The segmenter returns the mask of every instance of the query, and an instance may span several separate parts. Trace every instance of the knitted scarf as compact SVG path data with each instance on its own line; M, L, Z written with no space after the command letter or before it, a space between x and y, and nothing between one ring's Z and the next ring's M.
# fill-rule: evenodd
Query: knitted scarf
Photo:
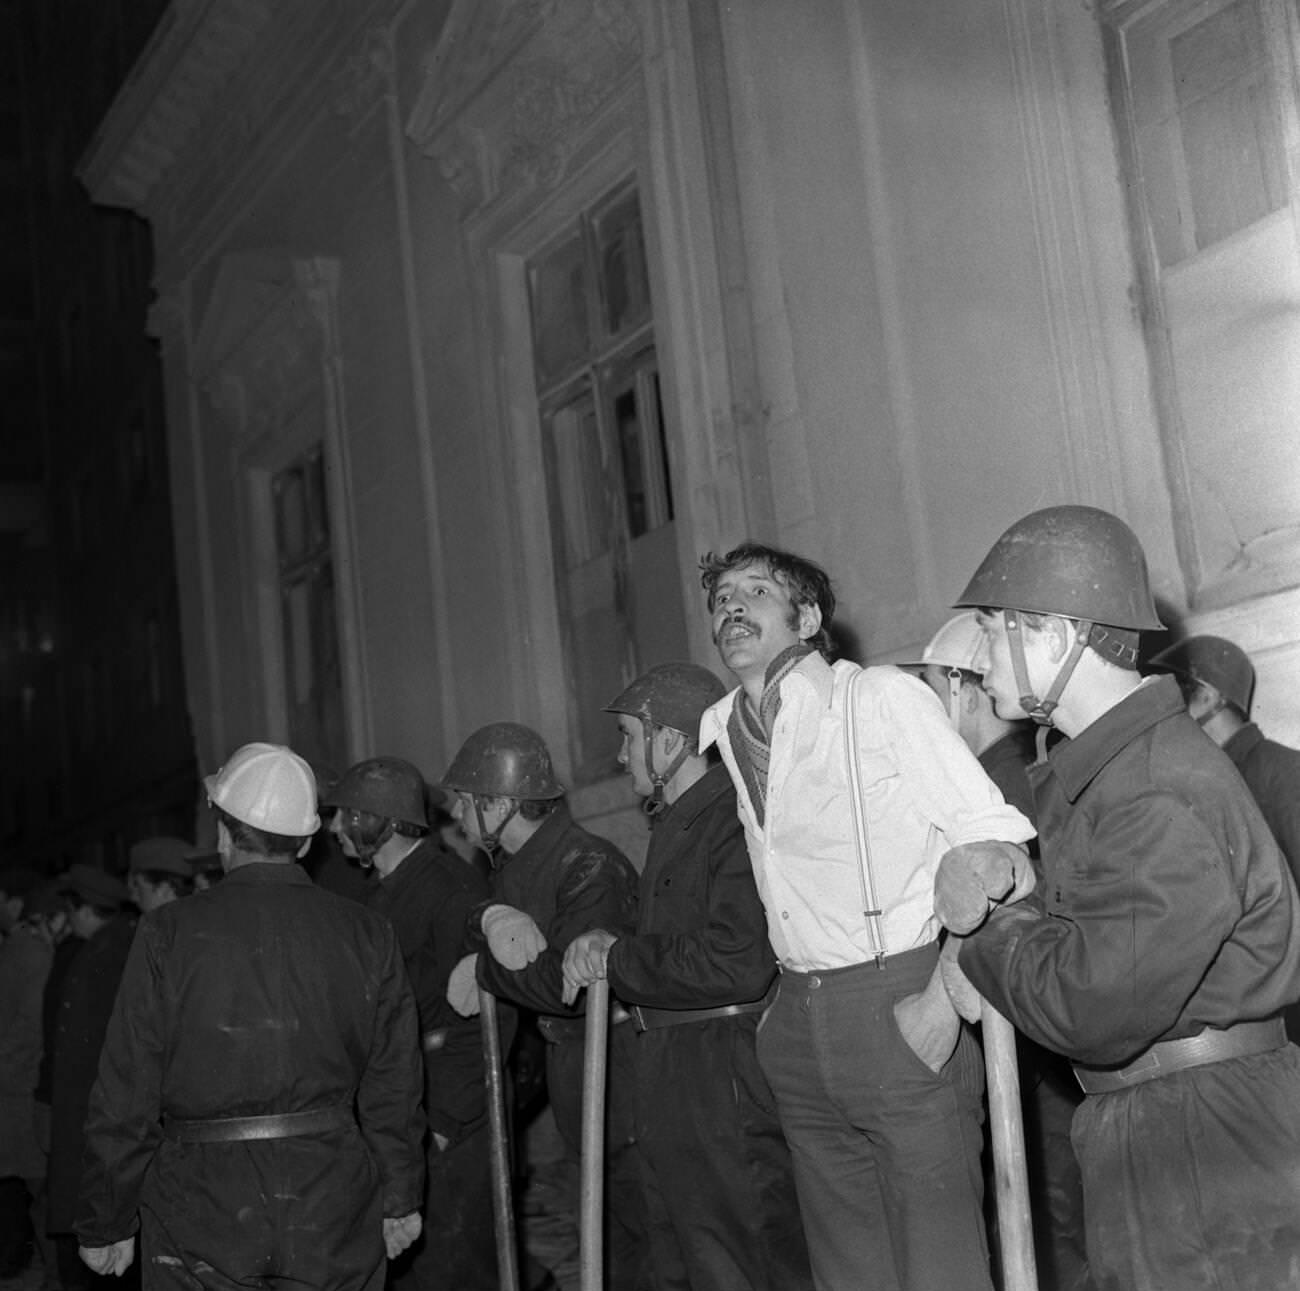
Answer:
M764 823L771 736L781 704L780 683L798 664L803 657L814 652L814 647L802 641L781 652L768 666L757 710L746 692L742 688L733 706L728 723L728 734L733 753L759 824Z

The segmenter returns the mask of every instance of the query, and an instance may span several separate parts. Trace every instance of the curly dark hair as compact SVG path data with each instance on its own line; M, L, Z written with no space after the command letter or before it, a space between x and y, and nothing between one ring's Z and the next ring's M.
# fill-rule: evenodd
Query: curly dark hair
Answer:
M795 612L804 606L816 607L821 613L821 626L808 642L827 658L832 657L833 647L829 630L834 616L836 601L829 576L823 568L814 562L790 552L747 539L724 555L708 552L700 560L701 583L707 595L708 608L712 613L717 585L723 574L759 563L788 590Z

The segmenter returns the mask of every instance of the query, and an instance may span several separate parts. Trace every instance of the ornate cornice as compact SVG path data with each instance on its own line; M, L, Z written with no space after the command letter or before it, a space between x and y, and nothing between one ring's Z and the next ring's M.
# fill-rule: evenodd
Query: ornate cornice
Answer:
M335 261L320 259L302 261L267 255L232 257L223 267L196 341L192 374L231 430L255 435L279 425L299 400L301 393L319 383L322 364L329 359L336 344L335 308L339 271Z
M502 192L553 186L563 175L586 126L639 67L640 29L628 0L457 0L441 36L424 59L420 87L406 126L408 135L424 154L437 160L441 172L459 196L465 214L490 205Z
M273 0L174 0L141 56L76 170L94 202L141 212L159 183L178 160L229 82L241 68L274 14Z

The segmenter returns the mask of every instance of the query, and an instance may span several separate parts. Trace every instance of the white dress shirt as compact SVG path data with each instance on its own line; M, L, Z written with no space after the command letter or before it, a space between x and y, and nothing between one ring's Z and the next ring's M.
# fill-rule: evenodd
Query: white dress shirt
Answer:
M727 723L740 690L733 691L704 713L699 733L702 752L716 743L737 787L738 806L774 950L783 966L804 972L848 966L871 959L877 951L864 912L862 869L856 840L845 743L846 687L854 685L861 784L876 898L879 902L885 954L896 954L934 941L940 930L934 911L934 881L939 859L954 845L981 840L1028 841L1035 832L1029 821L1005 800L950 724L940 699L921 681L891 665L863 669L842 660L830 666L818 653L806 656L780 683L781 705L772 734L764 823L760 826L731 747Z

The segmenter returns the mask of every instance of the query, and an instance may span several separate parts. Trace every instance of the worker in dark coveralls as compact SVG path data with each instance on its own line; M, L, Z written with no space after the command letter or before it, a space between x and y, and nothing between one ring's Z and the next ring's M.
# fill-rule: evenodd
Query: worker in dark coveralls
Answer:
M1180 685L1190 715L1233 762L1255 798L1298 883L1300 879L1300 751L1267 738L1249 716L1255 684L1255 670L1248 655L1233 642L1213 635L1196 635L1173 644L1150 659L1150 670L1173 674Z
M432 1291L493 1291L498 1286L481 1036L477 1022L458 1016L445 997L453 966L468 952L466 931L469 913L489 900L488 881L458 856L450 854L430 831L426 814L426 785L417 767L396 757L375 757L352 766L322 798L322 804L335 808L330 826L345 857L376 873L379 881L370 885L368 905L393 922L416 1001L425 1071L424 1098L430 1133L426 1141L427 1186L421 1238L393 1271L392 1283Z
M1140 631L1159 628L1141 545L1118 518L1092 507L1060 506L1033 513L1010 527L979 566L959 604L979 608L987 649L985 683L1001 715L1050 722L1066 736L1031 773L1045 880L1030 899L995 907L959 949L960 975L948 976L956 997L970 983L1025 1034L1070 1058L1086 1096L1072 1127L1084 1183L1089 1263L1097 1287L1176 1291L1231 1287L1267 1291L1300 1285L1300 1050L1286 1042L1280 1011L1300 995L1300 945L1295 884L1259 809L1228 759L1190 718L1172 677L1139 678L1136 667ZM944 860L936 881L936 901L955 932L973 926L985 912L947 895L954 875Z
M123 880L82 862L71 866L61 881L70 904L69 922L78 946L68 965L58 993L49 1074L50 1097L47 1230L54 1238L60 1280L66 1291L89 1284L91 1279L78 1257L74 1228L85 1145L84 1125L109 1021L135 932L137 916L127 910L128 892Z
M471 933L485 949L464 958L452 973L448 997L461 1014L478 1012L478 987L535 1013L546 1044L546 1084L558 1131L571 1162L580 1160L585 1016L565 1001L561 959L572 938L597 926L627 934L635 929L637 875L629 860L612 844L573 822L544 740L528 727L504 721L478 729L461 747L441 784L457 796L453 812L469 840L493 856L493 903L471 917ZM605 1194L607 1285L627 1291L649 1284L644 1211L634 1147L632 1046L636 1037L626 1012L614 1012L609 1032ZM576 1250L577 1197L573 1205Z
M1025 1147L1037 1269L1042 1291L1089 1291L1082 1184L1070 1139L1071 1120L1083 1097L1068 1060L1020 1034L1016 1039ZM1007 801L1032 821L1035 809L1027 770L1037 759L1035 724L1026 718L1010 720L999 716L983 683L984 634L975 611L966 610L947 621L926 645L920 659L903 667L914 667L943 703L952 724ZM986 1145L986 1198L993 1196L992 1161ZM1036 868L1040 865L1036 838L1027 844Z
M143 917L126 968L91 1101L78 1232L85 1262L98 1273L121 1273L134 1259L137 1228L142 1238L144 1288L175 1288L298 1285L322 1290L382 1287L386 1263L419 1236L423 1178L421 1073L415 1006L392 925L359 905L315 887L297 863L319 825L315 782L308 764L283 746L250 743L205 781L227 877L216 888Z
M726 691L709 670L690 663L667 663L648 670L606 707L617 716L623 742L619 756L646 808L653 833L641 879L637 935L621 937L603 929L581 934L567 948L563 967L571 994L606 976L619 999L631 1006L637 1030L637 1130L657 1291L796 1291L813 1286L786 1143L778 1122L773 1095L756 1061L754 1033L774 982L776 966L736 807L734 788L724 766L698 752L697 734L702 713Z

